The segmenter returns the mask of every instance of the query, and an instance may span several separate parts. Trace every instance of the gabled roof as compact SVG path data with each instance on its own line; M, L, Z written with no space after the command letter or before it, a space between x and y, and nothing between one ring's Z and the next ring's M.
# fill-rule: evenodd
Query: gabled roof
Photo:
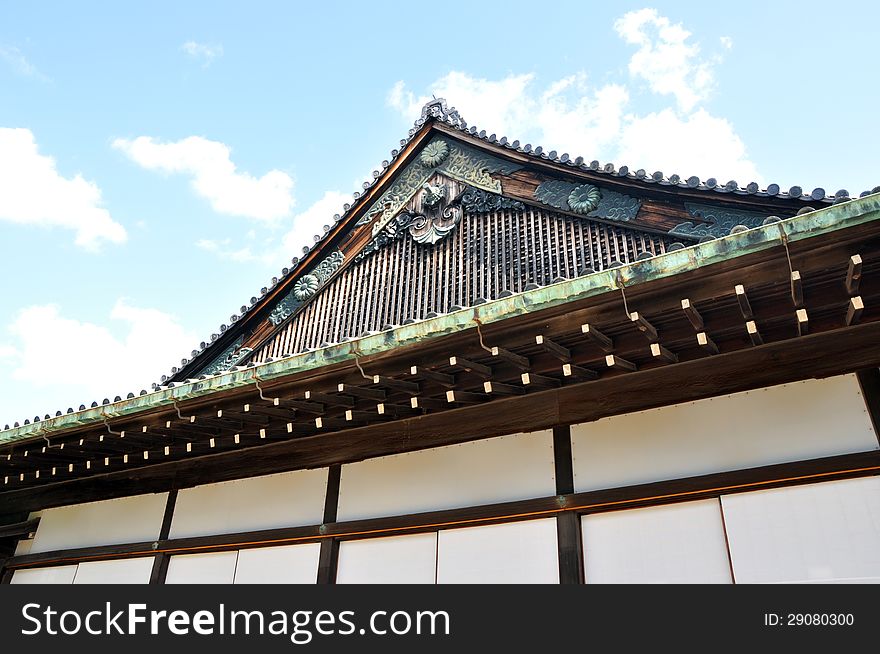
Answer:
M548 182L543 195L536 194L529 201L553 206L560 211L572 209L564 202L553 205L553 184L595 183L616 191L631 190L661 203L665 197L691 202L697 212L705 205L736 207L735 216L748 216L753 228L772 211L783 217L795 214L800 207L812 209L849 200L849 194L843 190L831 195L819 188L806 195L799 186L784 192L775 183L762 190L754 182L741 187L734 180L723 184L712 178L703 181L694 176L686 178L614 166L558 153L493 134L469 125L454 108L449 108L442 98L426 103L413 127L364 186L325 229L323 234L315 236L315 244L308 248L265 287L204 342L158 383L153 385L154 392L202 374L211 362L220 361L219 370L226 370L246 361L249 351L242 350L240 338L246 329L271 329L276 323L268 320L274 311L276 319L282 301L301 277L326 263L334 247L344 240L358 240L357 248L361 250L369 244L372 233L363 221L365 214L381 200L408 165L412 163L436 133L442 134L498 159L533 169ZM687 245L707 235L686 230L672 233ZM631 222L631 226L651 231L653 226ZM106 397L102 403L92 402L92 409L112 403Z
M253 348L244 347L240 337L246 324L251 326L270 317L274 326L289 317L282 300L300 277L332 252L332 246L361 226L368 210L390 194L389 187L422 148L429 143L433 132L454 137L506 161L528 163L551 176L560 176L541 185L532 199L564 210L569 208L564 199L574 186L572 179L600 183L612 192L631 189L659 200L670 197L682 198L693 215L700 216L711 206L720 212L719 203L738 209L713 216L720 229L709 233L698 224L683 222L669 232L686 244L700 239L725 235L733 226L755 227L769 215L791 216L801 208L817 208L849 199L849 193L843 189L830 196L820 187L807 194L797 185L784 192L776 183L762 189L753 181L742 187L734 180L722 184L713 178L705 179L653 172L591 161L526 144L470 126L455 108L449 108L443 98L427 102L407 135L363 186L363 192L355 192L352 203L344 205L342 213L333 216L332 224L326 225L324 233L314 237L314 245L303 249L303 257L294 257L289 268L282 269L281 273L230 317L208 341L204 341L157 383L153 388L246 362ZM628 226L655 232L657 226L630 221ZM554 204L555 196L563 202Z
M314 351L292 355L260 365L237 368L194 381L174 382L148 393L98 404L36 423L15 427L0 433L0 444L13 444L45 438L80 428L110 429L108 422L129 419L151 412L174 410L178 405L216 394L252 389L260 382L269 383L285 379L292 375L357 362L359 358L371 358L408 345L424 344L456 332L474 329L475 323L487 326L528 314L554 309L620 292L621 288L633 289L644 284L670 281L704 267L737 267L737 259L751 255L770 255L784 242L800 249L799 256L818 238L843 230L851 231L867 227L872 240L880 217L880 195L875 195L710 241L610 270L598 271L445 315L433 317L417 324L399 326L391 331L366 336L351 342L335 344ZM779 266L784 268L784 252Z

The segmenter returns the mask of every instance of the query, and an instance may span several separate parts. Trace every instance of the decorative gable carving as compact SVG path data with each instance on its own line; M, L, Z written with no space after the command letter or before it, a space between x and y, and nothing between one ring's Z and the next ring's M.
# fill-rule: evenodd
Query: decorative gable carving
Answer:
M269 319L272 324L277 326L295 312L302 304L316 293L319 289L342 264L346 258L341 251L336 250L318 264L311 272L301 276L290 291L278 302L270 314Z
M433 138L422 150L417 158L408 165L386 191L371 206L357 225L373 223L372 233L377 236L389 223L412 199L436 173L440 173L448 177L486 191L501 193L501 183L493 177L492 173L503 173L508 174L520 169L520 165L502 159L438 135Z

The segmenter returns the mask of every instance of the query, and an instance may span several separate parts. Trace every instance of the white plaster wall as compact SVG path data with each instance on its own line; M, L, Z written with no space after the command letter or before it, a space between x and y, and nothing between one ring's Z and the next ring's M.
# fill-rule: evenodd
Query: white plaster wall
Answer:
M725 538L720 502L716 499L588 515L582 517L585 581L589 583L731 583L730 566Z
M30 553L133 542L153 541L158 539L167 499L167 493L161 493L120 498L43 510L41 520L30 549Z
M509 435L485 440L366 460L342 466L338 516L340 521L413 513L555 495L552 431L547 430L532 433Z
M556 518L546 518L537 520L440 531L438 539L437 583L559 583Z
M337 584L364 583L434 584L436 579L437 532L420 534L346 541L340 543L337 574Z
M316 584L320 550L320 543L304 544L239 550L234 580L236 584L254 583L259 584Z
M238 551L225 552L181 555L170 556L165 584L230 584L234 582Z
M322 522L328 475L328 468L304 470L198 486L179 491L173 515L170 537L175 538L243 532L280 527L318 524Z
M880 583L880 477L873 477L829 482L724 496L722 501L736 583L827 583L832 582L855 583Z
M67 565L63 566L58 566L17 570L13 574L10 584L72 584L77 571L77 565Z
M878 441L865 406L855 375L845 375L819 380L809 380L617 416L572 426L572 448L576 491L609 488L793 461L878 449Z
M73 584L148 584L153 566L154 556L134 558L84 562L79 564Z

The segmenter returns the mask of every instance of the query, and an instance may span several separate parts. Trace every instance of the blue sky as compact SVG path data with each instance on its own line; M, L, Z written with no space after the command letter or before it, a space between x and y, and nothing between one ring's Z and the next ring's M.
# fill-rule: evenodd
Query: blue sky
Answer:
M405 134L425 97L442 94L472 123L493 132L592 159L665 172L750 182L858 193L878 185L874 47L880 10L866 2L823 3L741 2L733 6L676 2L468 3L460 8L434 3L87 3L24 3L1 0L0 5L0 266L0 425L150 386L264 286L341 207Z

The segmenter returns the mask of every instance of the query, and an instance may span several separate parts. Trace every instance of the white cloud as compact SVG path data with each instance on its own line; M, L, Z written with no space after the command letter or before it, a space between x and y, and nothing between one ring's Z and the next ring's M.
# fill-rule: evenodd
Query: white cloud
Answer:
M513 75L496 81L472 77L465 73L453 71L433 84L431 90L434 95L454 100L458 107L479 107L479 119L482 124L489 125L500 134L511 133L524 129L535 107L534 101L529 97L527 105L521 104L526 97L526 90L535 77L533 74ZM417 97L411 92L406 90L403 81L398 81L387 96L387 103L408 116L418 116L422 106L431 99L431 93Z
M197 136L191 136L175 142L164 143L147 136L140 136L134 139L116 139L112 145L145 169L172 174L190 175L192 187L197 194L209 200L213 209L220 213L251 218L262 221L271 222L288 215L294 204L292 192L294 183L292 177L279 170L272 170L257 178L246 172L239 172L230 158L231 150L226 144Z
M687 176L762 183L762 178L730 121L713 115L703 106L714 83L713 67L720 61L716 56L701 59L699 46L689 43L690 33L649 9L626 14L614 24L617 31L628 43L638 46L629 63L629 78L602 84L591 84L584 71L540 86L533 74L511 74L499 80L480 79L459 71L450 72L429 86L429 93L417 97L401 80L388 93L387 103L409 119L416 119L422 106L433 94L453 104L471 124L504 136L578 156L628 165L632 169L642 168ZM675 98L671 105L641 112L634 106L632 80L645 80L654 96Z
M216 59L223 55L223 49L222 45L216 44L206 44L190 40L181 45L180 49L190 57L195 60L202 62L202 67L207 68Z
M40 154L33 133L25 128L0 128L0 220L21 224L64 227L76 231L75 244L89 250L98 250L102 242L123 243L127 237L125 228L113 219L108 211L101 207L101 191L95 183L85 180L79 173L70 179L59 175L54 158Z
M733 41L731 37L727 36L723 36L719 38L721 43L726 49L731 49L733 46Z
M25 77L30 77L38 79L42 81L51 81L42 73L26 58L18 47L7 45L0 45L0 57L15 74Z
M281 235L272 234L261 239L259 244L242 244L241 240L235 240L231 238L215 239L201 239L195 243L198 248L213 253L220 259L242 263L260 262L268 266L287 267L292 256L299 256L304 246L314 245L314 235L324 234L324 224L332 227L334 214L342 213L344 203L350 202L350 196L336 191L327 191L319 200L278 227L285 230ZM244 237L252 242L259 240L257 234L251 229Z
M239 247L235 247L231 238L227 238L218 240L212 239L202 239L196 242L196 246L200 249L213 253L220 258L241 263L247 263L257 261L261 261L265 263L270 263L274 262L274 249L271 255L266 253L261 254L255 253L250 246Z
M304 211L295 215L292 220L288 230L281 239L279 258L289 259L294 253L298 256L305 245L314 245L314 235L324 234L323 225L333 226L333 215L341 213L344 203L349 202L351 196L335 191L326 191L322 197Z
M81 321L65 316L56 304L36 305L21 309L8 329L15 346L7 346L12 361L11 376L31 397L38 398L42 405L28 408L41 414L56 408L72 406L125 394L147 388L175 363L168 356L187 351L197 341L195 335L183 327L175 317L159 310L132 306L124 299L118 299L108 317L123 333L119 338L105 325ZM17 415L20 408L4 406L4 413L14 410ZM28 416L4 415L4 419L20 419Z
M683 118L670 109L664 110L629 120L621 135L617 152L620 162L635 162L650 173L658 169L667 174L678 173L684 178L693 174L705 174L704 180L713 175L719 178L719 184L734 178L742 187L752 181L760 180L761 176L753 162L748 158L745 145L735 132L731 123L725 119L716 117L701 109Z
M700 48L696 43L687 43L691 34L679 24L672 24L668 18L659 15L655 9L643 9L626 13L614 23L615 31L628 43L639 46L638 51L633 54L629 62L629 70L632 76L645 79L654 93L674 95L681 109L689 111L699 102L705 99L713 84L712 60L699 61Z

